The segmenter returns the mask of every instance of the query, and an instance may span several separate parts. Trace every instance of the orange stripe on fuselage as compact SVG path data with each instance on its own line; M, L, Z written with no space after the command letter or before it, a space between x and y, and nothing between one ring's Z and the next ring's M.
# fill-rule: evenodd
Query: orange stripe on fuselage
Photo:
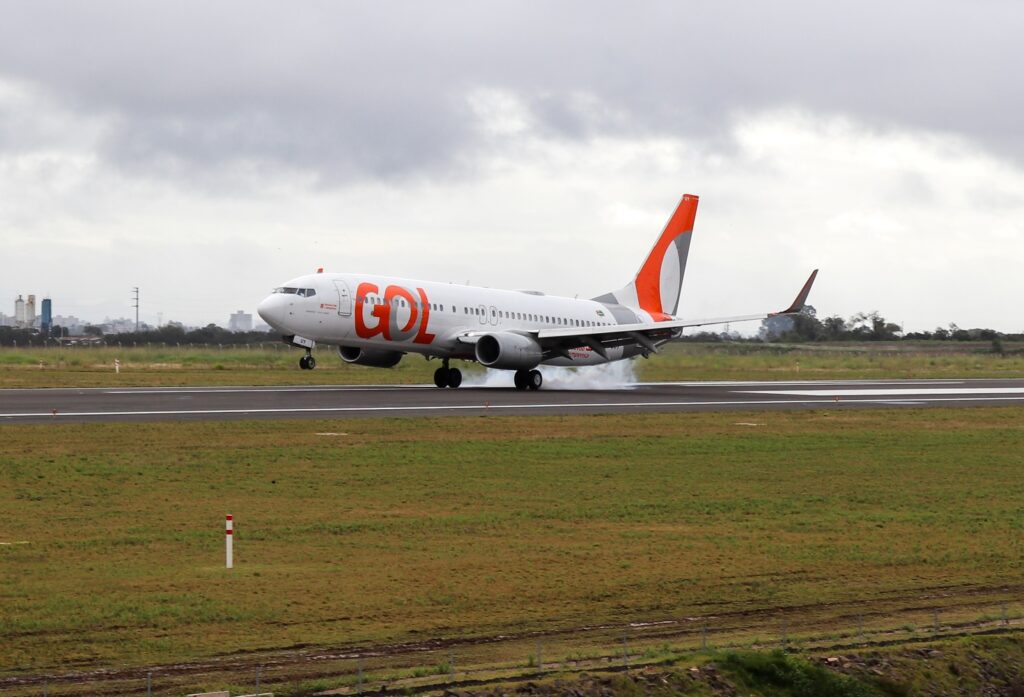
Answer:
M664 257L672 241L681 235L692 232L698 203L698 196L686 193L651 252L638 273L635 283L640 308L654 315L664 313L661 300L660 284L661 270Z

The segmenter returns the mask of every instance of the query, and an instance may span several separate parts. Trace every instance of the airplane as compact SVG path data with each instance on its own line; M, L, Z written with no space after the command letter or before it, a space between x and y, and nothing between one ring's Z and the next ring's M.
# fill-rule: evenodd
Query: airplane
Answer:
M475 361L488 368L515 371L514 384L517 390L540 390L543 380L539 365L582 367L655 354L663 344L680 338L685 328L797 314L803 309L818 271L814 270L792 303L782 311L743 316L690 320L676 317L699 197L686 193L633 280L620 289L587 300L553 296L531 290L506 290L355 273L325 273L322 268L284 283L258 304L257 313L290 345L304 349L299 368L311 370L317 365L311 350L319 343L336 346L342 362L382 368L394 367L408 352L442 360L433 377L438 388L459 388L463 372L449 364L453 360Z

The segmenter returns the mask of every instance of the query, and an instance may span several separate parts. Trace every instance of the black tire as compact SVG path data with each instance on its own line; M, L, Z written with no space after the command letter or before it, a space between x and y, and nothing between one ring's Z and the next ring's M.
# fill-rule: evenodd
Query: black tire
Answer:
M448 387L453 388L457 388L461 385L463 377L460 369L454 368L449 370L448 381Z
M308 363L308 356L303 355L299 360L299 365L300 369L305 370L309 370Z
M542 374L537 370L531 370L528 374L528 388L535 391L541 388L543 381Z
M307 370L314 370L316 367L316 360L314 356L310 355L306 357Z
M434 384L439 388L444 388L448 386L451 371L443 367L436 369L434 376Z
M529 385L529 371L521 370L517 370L514 375L514 382L516 390L525 391Z

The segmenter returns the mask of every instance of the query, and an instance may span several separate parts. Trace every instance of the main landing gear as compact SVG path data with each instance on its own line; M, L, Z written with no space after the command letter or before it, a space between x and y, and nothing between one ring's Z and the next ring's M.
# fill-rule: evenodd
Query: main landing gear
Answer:
M435 371L434 376L434 383L439 388L443 388L447 387L454 388L458 388L462 382L462 372L457 368L450 368L448 359L443 359L443 366Z
M299 367L304 370L311 370L315 369L316 365L316 361L311 353L307 348L307 353L299 359Z
M542 375L539 371L535 370L516 370L514 377L514 382L516 389L521 391L529 389L532 390L539 390L543 383L543 379Z

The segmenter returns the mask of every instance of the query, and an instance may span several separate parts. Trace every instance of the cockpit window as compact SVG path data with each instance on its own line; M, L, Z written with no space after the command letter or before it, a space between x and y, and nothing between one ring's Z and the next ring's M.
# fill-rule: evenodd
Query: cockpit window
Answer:
M273 290L275 294L279 293L286 294L295 294L300 290L293 287L280 287Z
M312 297L316 295L316 290L312 288L279 287L273 290L273 294L295 294L301 297Z

